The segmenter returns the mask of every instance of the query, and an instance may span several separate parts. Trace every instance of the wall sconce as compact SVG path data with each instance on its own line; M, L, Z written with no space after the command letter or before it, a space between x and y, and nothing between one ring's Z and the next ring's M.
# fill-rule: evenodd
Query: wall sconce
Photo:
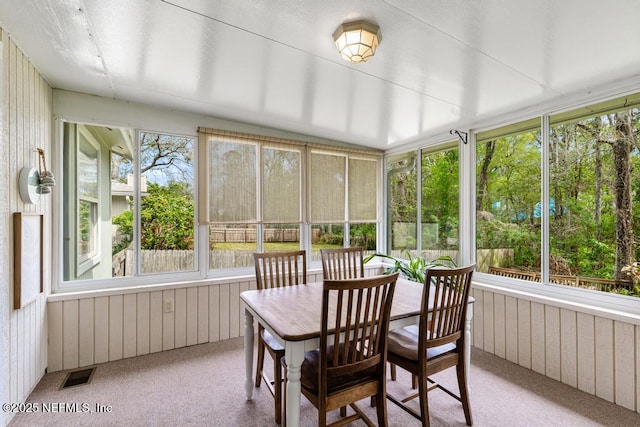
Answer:
M43 149L37 149L39 168L23 167L20 172L19 179L19 193L24 203L31 204L37 203L41 195L51 193L51 187L56 185L54 174L46 169L46 161Z
M337 28L333 35L333 39L339 52L345 60L356 63L365 62L373 56L381 40L381 33L379 27L366 21L353 21L355 22L343 23Z

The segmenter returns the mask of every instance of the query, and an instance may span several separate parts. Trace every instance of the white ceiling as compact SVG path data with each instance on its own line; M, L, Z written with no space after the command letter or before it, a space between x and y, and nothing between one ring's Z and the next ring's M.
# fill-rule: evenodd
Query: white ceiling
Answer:
M635 77L640 69L640 1L630 0L293 0L1 0L0 23L52 87L146 103L384 149L418 141L435 134L534 105L549 102L564 95L586 92L605 83ZM332 33L341 22L364 18L380 25L383 38L375 57L366 63L352 65L342 60L332 43Z

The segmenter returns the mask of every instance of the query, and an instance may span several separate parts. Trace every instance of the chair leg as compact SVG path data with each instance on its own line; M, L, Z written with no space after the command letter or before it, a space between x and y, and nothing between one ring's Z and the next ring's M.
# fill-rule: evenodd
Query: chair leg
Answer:
M260 387L262 376L263 367L264 361L265 345L260 336L258 339L258 344L257 365L255 379L255 387Z
M396 365L392 363L390 363L390 376L392 381L396 381Z
M427 397L428 389L428 384L426 378L423 379L419 377L414 376L414 380L417 377L418 381L419 396L422 426L425 427L429 427L430 423L429 417L428 400L428 395Z
M461 400L464 412L467 425L471 426L473 422L472 417L469 398L469 390L468 388L466 371L464 361L460 360L457 366L457 372L458 382Z
M279 357L274 357L274 383L273 385L274 389L275 411L275 420L277 424L281 424L282 404L282 372L281 361Z
M418 389L418 377L416 375L412 375L412 388L415 389L413 390Z
M387 408L386 399L386 386L383 381L379 386L378 394L371 400L375 400L376 405L376 409L378 420L378 426L387 426L388 424Z

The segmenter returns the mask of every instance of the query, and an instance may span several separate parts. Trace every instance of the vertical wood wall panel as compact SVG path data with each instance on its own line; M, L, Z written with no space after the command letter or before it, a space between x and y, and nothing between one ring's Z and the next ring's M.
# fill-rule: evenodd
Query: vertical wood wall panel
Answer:
M209 297L208 290L208 286L202 286L197 289L198 306L197 309L198 314L197 323L197 343L200 344L208 342L209 334L208 322L209 316L208 309L209 305L208 301Z
M136 294L127 294L123 296L123 358L134 357L137 353L137 318L136 314L137 304Z
M238 283L230 287L229 302L229 306L230 310L229 315L230 323L229 328L230 334L230 338L239 337L240 335L240 331L244 322L240 322L240 314L239 291Z
M517 300L510 296L505 297L506 328L505 331L506 353L506 359L517 364L518 360L518 323Z
M522 366L531 369L531 310L529 301L519 299L517 303L518 311L518 363Z
M109 361L109 304L108 297L99 297L94 299L95 327L95 332L94 336L95 344L95 363L103 363Z
M596 317L595 322L595 341L596 379L596 396L600 397L612 402L614 401L614 349L613 340L614 335L613 320Z
M150 296L149 292L144 292L136 294L137 309L136 316L136 335L137 355L149 354L150 334L150 316L149 312Z
M175 290L171 289L162 291L161 311L162 323L162 350L169 350L175 348L175 306L173 311L169 311L165 310L164 305L165 301L175 301Z
M109 359L110 361L123 359L123 295L115 295L109 297Z
M634 352L635 348L635 326L630 324L616 321L614 324L614 336L615 396L615 403L628 409L636 411L636 400L634 395L636 386L636 379L635 356Z
M162 291L154 291L150 293L149 319L150 317L150 340L149 351L152 353L157 352L162 350L163 342L163 334L162 329L163 325L162 312Z
M63 302L47 303L48 332L49 340L47 356L48 362L48 369L53 372L62 370L63 338L63 327L62 323L63 311Z
M94 332L95 328L94 321L94 299L83 299L79 301L79 357L78 366L87 366L94 363Z
M175 347L178 348L183 347L187 345L187 290L183 288L175 289Z
M591 394L595 394L595 359L594 316L582 313L577 313L577 322L576 326L578 363L577 369L578 389Z
M78 356L79 342L78 335L79 315L78 317L79 304L78 300L72 300L70 301L65 301L63 305L64 314L63 315L63 338L65 345L63 356L63 369L70 369L77 368L79 363Z
M187 345L193 345L197 344L197 339L198 305L198 288L188 288L187 291Z
M546 351L545 328L545 307L543 304L532 302L530 307L531 313L531 369L545 376L546 368Z
M545 311L545 324L546 374L549 377L559 381L561 380L561 364L560 347L561 343L560 320L560 311L558 307L548 306Z
M220 322L219 326L220 330L219 335L221 340L230 338L229 328L230 322L229 317L230 313L229 284L224 284L219 286L219 320Z
M7 34L0 28L0 151L2 155L0 163L0 242L2 253L8 255L0 261L0 281L2 285L0 312L0 333L6 344L0 357L0 368L3 372L0 391L6 402L22 403L44 374L48 365L61 369L74 358L74 353L68 352L65 360L63 303L56 305L48 317L46 299L50 287L49 260L51 252L49 235L50 227L51 196L42 196L38 204L25 204L19 196L18 185L19 172L24 167L37 167L36 147L44 149L50 160L51 150L52 90L39 73ZM38 213L44 214L43 246L44 292L26 306L16 310L13 306L13 231L11 220L13 212ZM77 323L65 338L79 342ZM7 425L14 413L0 413L0 425ZM76 344L75 361L70 364L78 363L78 348Z
M220 299L219 286L210 285L209 288L209 338L210 342L215 342L220 340L220 322L219 318L220 310Z
M494 337L494 316L490 315L485 315L487 316L483 316L483 334L484 350L491 353L494 353L495 340ZM487 294L487 298L483 298L482 305L482 309L483 313L494 313L494 300L492 294Z
M577 339L576 312L571 310L560 309L560 331L561 341L560 350L561 356L561 381L577 389Z
M502 358L506 358L506 323L505 300L504 295L497 294L493 294L494 306L494 336L495 342L494 349L496 355Z

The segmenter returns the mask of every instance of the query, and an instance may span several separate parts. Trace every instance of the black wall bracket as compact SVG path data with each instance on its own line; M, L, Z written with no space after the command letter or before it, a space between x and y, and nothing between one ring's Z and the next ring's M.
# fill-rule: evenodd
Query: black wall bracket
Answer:
M452 129L451 131L450 129L450 134L455 135L453 134L457 135L461 142L462 142L465 144L469 143L468 142L468 134L467 132L463 132L458 130Z

